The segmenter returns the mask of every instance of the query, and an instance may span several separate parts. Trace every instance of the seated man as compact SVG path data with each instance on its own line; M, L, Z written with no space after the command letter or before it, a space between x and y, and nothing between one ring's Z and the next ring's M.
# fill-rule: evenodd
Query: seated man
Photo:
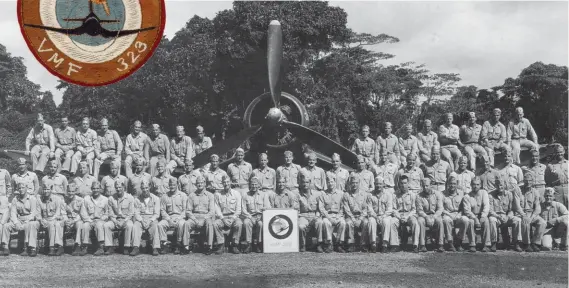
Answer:
M507 127L507 144L511 147L513 155L513 162L518 165L520 165L520 155L521 147L525 147L529 149L529 150L534 149L538 150L539 148L538 140L537 135L531 124L528 119L523 117L524 116L523 107L516 107L516 117L510 121Z
M532 158L528 166L521 167L522 171L526 170L532 171L535 177L534 186L535 190L536 188L540 193L540 197L544 197L545 188L546 184L545 179L546 165L540 163L540 154L538 150L531 150Z
M260 192L270 195L275 193L276 185L276 171L268 166L268 157L266 153L259 153L259 167L253 170L252 174L259 179L259 183L260 187L259 188Z
M553 187L556 191L555 196L556 201L562 204L567 207L569 205L568 200L568 184L569 180L568 175L568 161L564 157L565 150L563 146L559 144L556 144L554 149L555 149L554 159L547 165L544 177L547 184L547 186Z
M418 225L420 229L419 242L419 252L427 252L425 244L426 238L426 228L429 227L436 238L436 252L444 252L443 243L444 245L444 231L442 218L443 206L443 196L429 187L429 180L423 182L422 192L417 195L416 200L416 206L418 218Z
M185 135L184 126L176 126L176 137L171 139L170 146L171 151L170 152L171 160L167 164L166 169L168 174L172 174L177 167L184 167L186 159L192 159L195 155L193 154L194 152L192 140L190 137Z
M136 198L142 194L141 183L145 181L148 183L150 183L152 176L144 171L145 163L144 158L135 158L134 163L135 167L134 172L128 179L128 183L127 190L129 194Z
M17 172L13 174L11 178L13 183L12 182L12 187L17 188L19 184L24 184L27 190L27 194L31 196L38 197L40 187L38 179L37 174L31 171L28 171L27 166L27 162L25 158L20 158L17 160L18 166Z
M243 223L240 218L242 210L242 200L241 193L231 188L231 179L227 176L223 176L222 180L223 190L214 194L216 213L216 218L214 222L214 226L216 238L216 246L214 250L216 254L223 254L225 240L222 229L230 229L230 234L228 235L232 238L231 247L231 252L235 254L240 254L238 247L242 229Z
M416 213L416 194L409 192L408 180L409 182L408 175L402 175L399 179L398 185L399 187L398 193L395 195L393 205L394 212L392 217L396 218L394 222L400 228L401 240L401 244L402 248L406 248L403 246L408 243L409 233L410 228L413 241L413 252L418 254L419 250L418 245L419 245L420 227L419 229Z
M461 141L464 145L464 149L470 161L470 168L472 171L476 171L476 156L478 155L482 157L487 156L487 152L479 143L483 143L484 135L481 135L482 130L482 126L476 123L477 118L474 112L469 112L468 115L469 115L468 124L461 126L460 131L460 135Z
M406 160L405 166L396 173L395 179L395 183L399 183L399 179L404 175L407 176L408 182L407 180L407 185L410 193L417 195L421 192L422 188L422 181L425 177L424 176L424 172L419 168L415 166L415 162L416 156L415 154L409 154Z
M20 255L21 256L29 256L33 257L37 256L37 234L39 227L39 222L35 220L38 215L38 198L28 194L28 188L23 182L16 185L17 196L12 201L10 209L10 222L3 225L2 238L2 245L7 248L9 247L11 233L16 231L20 232L24 231L24 246ZM4 249L4 254L5 256L9 254L9 249Z
M67 117L65 116L61 118L62 125L56 129L54 134L55 138L55 158L58 162L58 172L64 171L62 172L68 175L71 167L71 159L75 152L75 146L76 132L73 127L68 126L69 122Z
M125 167L126 177L129 178L133 175L132 164L136 158L144 158L144 145L148 137L145 133L141 132L142 128L142 123L138 120L134 122L132 127L132 131L126 138L124 148L126 156L124 163L125 163Z
M214 195L205 189L205 176L199 175L196 181L196 191L188 195L188 201L186 207L187 220L184 226L183 242L184 248L184 253L189 250L189 243L192 230L205 230L206 254L211 254L214 235L213 218L216 212L216 207L214 197Z
M481 189L481 182L479 177L476 177L471 180L472 191L468 193L464 194L461 210L463 222L466 224L465 231L459 239L464 239L465 235L469 237L470 245L470 252L476 252L476 239L475 228L480 227L482 228L482 235L483 247L482 252L496 252L496 243L491 241L490 224L488 217L490 209L489 198L487 191ZM463 250L460 245L457 250Z
M251 251L251 243L253 248L253 252L262 253L263 249L262 242L262 228L263 230L262 214L264 210L271 208L269 200L269 194L259 191L260 181L256 176L251 176L249 183L250 191L246 193L244 198L242 200L242 210L243 225L245 232L246 243L243 250L245 254Z
M123 144L118 133L114 130L109 130L108 124L108 120L104 117L101 121L101 133L102 135L98 137L97 145L95 145L95 149L94 170L93 175L97 180L99 173L100 167L107 159L111 159L114 162L118 163L120 172L121 158L121 154L123 150Z
M318 236L320 249L317 248L317 252L322 251L328 253L333 252L334 246L339 253L345 253L345 252L342 246L345 240L345 234L346 224L343 215L342 199L344 192L337 188L335 174L327 174L327 190L318 199L318 209L322 218L322 234ZM323 251L321 245L324 245Z
M358 162L358 169L350 174L357 176L359 185L358 190L360 190L364 193L371 193L374 189L374 176L372 172L367 169L367 165L366 158L360 155L357 156Z
M298 164L293 163L294 157L292 152L288 150L284 152L284 164L278 167L276 171L277 178L284 179L285 181L285 185L287 190L294 193L294 194L298 195L299 191L299 185L298 180L299 174L302 168Z
M5 195L0 195L0 244L2 241L3 237L4 227L5 225L9 225L8 220L9 222L10 212L10 204L7 196ZM9 243L5 244L0 245L0 256L5 256L9 255Z
M87 254L87 246L90 241L90 232L95 231L98 243L98 248L94 255L95 256L100 256L104 254L105 229L104 228L105 223L109 218L109 211L108 198L102 195L101 194L101 184L96 180L91 187L91 194L84 197L83 205L80 212L83 223L83 226L81 230L82 234L82 242L80 256L83 256Z
M174 177L170 177L168 182L169 186L168 192L163 194L160 199L161 207L161 220L158 224L158 230L161 243L167 242L167 230L174 227L174 234L176 242L174 243L173 247L175 247L174 254L180 254L180 247L182 244L182 240L186 216L186 208L188 197L186 194L178 190L177 185L177 181ZM166 249L163 244L161 252L166 252Z
M160 209L161 205L160 200L156 195L150 193L150 184L144 179L141 184L141 194L135 198L134 220L133 231L133 248L129 256L135 256L139 255L139 251L142 234L147 231L151 242L152 252L153 257L159 255L158 249L160 249L160 236L158 230L158 219L160 215ZM147 248L151 246L147 244Z
M104 253L107 255L113 254L115 251L113 236L113 230L119 230L123 236L124 241L123 246L123 255L128 255L132 246L133 226L134 228L133 219L135 206L134 205L135 200L133 196L126 193L126 183L123 179L114 180L114 190L117 192L108 198L109 208L109 220L104 224L105 234L105 245L109 249Z
M78 168L79 164L84 158L88 165L89 169L88 173L92 175L93 166L93 162L95 155L95 147L97 144L97 134L94 130L90 129L90 122L89 118L85 117L82 121L81 127L76 133L76 137L75 141L76 145L76 151L72 158L71 167L71 175L75 174Z
M489 120L484 122L482 127L481 136L483 145L487 152L489 164L490 166L494 167L494 159L495 151L505 151L509 147L506 143L506 128L500 121L501 113L501 109L495 108L493 112L493 117Z
M510 242L509 227L512 227L512 235L515 237L514 242L516 242L516 250L522 251L517 242L517 238L520 232L519 233L521 218L514 216L514 199L513 195L506 187L505 180L499 176L495 176L494 181L494 186L497 188L489 193L489 207L490 235L492 246L495 246L498 241L498 229L500 229L503 242L503 247L498 247L502 249L508 249Z
M229 164L227 168L227 174L231 180L231 188L239 192L243 198L249 190L248 184L251 176L253 172L252 165L244 160L244 150L241 148L237 148L235 154L235 161Z
M320 213L318 211L318 199L322 194L322 192L311 189L310 176L301 172L299 177L300 183L299 198L299 217L298 221L299 237L299 252L306 252L306 240L307 235L320 235L322 227L322 221L320 217ZM311 234L310 232L316 232Z
M522 169L517 165L513 163L513 157L512 150L508 149L505 151L506 155L506 166L500 170L498 171L505 180L507 185L511 184L510 183L510 179L515 179L516 181L516 185L518 185L522 183L524 179Z
M156 175L152 177L152 179L150 183L151 187L151 192L155 195L160 198L169 191L169 179L176 179L166 172L165 165L163 161L158 161L156 164Z
M554 239L553 246L554 250L556 248L558 239L554 238L561 238L559 249L562 251L567 251L567 240L568 214L567 208L563 204L559 202L555 201L555 189L547 187L545 191L544 200L541 205L541 216L547 223L547 230L546 234L551 234Z
M72 183L68 187L64 202L61 209L62 214L61 214L64 225L64 235L71 232L71 231L75 230L75 239L73 248L72 256L79 256L81 248L81 229L83 225L80 214L84 199L78 194L79 192L76 185Z
M424 163L426 164L422 167L426 170L423 171L425 176L431 179L431 186L435 191L439 193L443 193L446 187L446 183L448 178L452 172L451 167L447 161L441 159L440 154L440 150L438 146L433 146L431 156L431 161Z
M47 186L43 186L43 193L38 204L39 212L36 217L39 221L41 228L47 230L49 237L49 251L48 256L60 256L64 254L63 241L63 227L64 223L60 220L61 210L63 199L52 194L52 187Z
M186 159L185 162L184 171L185 173L178 177L178 189L187 195L189 195L197 190L197 186L196 188L197 177L201 175L198 169L194 170L193 159Z
M390 248L390 252L399 252L399 235L398 231L399 225L399 220L393 217L394 212L393 207L394 197L391 191L384 189L384 180L381 176L375 177L375 189L368 197L367 202L369 209L369 217L368 215L369 224L368 235L370 243L370 249L372 253L375 253L377 248L376 243L378 228L382 236L382 240L380 248L380 252L387 253Z
M212 141L210 137L206 136L205 137L204 128L201 126L197 126L196 129L197 137L193 139L193 143L194 155L197 155L206 150L212 147Z
M148 165L148 171L150 175L154 176L157 174L156 167L156 162L162 161L166 163L170 163L170 144L169 140L167 136L161 133L160 125L156 124L152 124L153 129L151 134L147 138L144 147L144 156Z
M341 204L343 209L348 237L347 241L348 247L347 252L356 252L356 240L355 236L358 235L360 239L360 244L363 252L367 252L368 248L361 244L366 243L367 239L362 239L362 233L368 229L368 222L367 218L369 209L366 201L368 196L368 194L361 189L360 178L355 174L350 175L349 190L343 195Z
M514 190L514 214L521 219L521 229L518 231L521 232L521 240L525 247L525 252L540 252L541 241L545 230L546 224L545 220L540 217L541 211L541 204L540 206L541 197L538 190L533 187L534 179L533 172L527 172L524 176L524 186L521 190L519 189ZM530 232L533 227L533 233Z
M423 131L422 131L417 134L420 159L424 162L430 161L431 152L432 147L436 145L436 146L440 147L438 140L438 136L435 132L431 130L432 128L432 124L431 120L427 119L424 122L424 127Z
M447 242L447 251L456 252L455 244L461 246L463 239L464 231L466 224L461 216L460 206L463 200L463 195L457 192L457 180L452 174L447 181L446 190L442 193L443 199L442 221ZM455 228L458 228L459 232L455 236ZM456 242L453 240L456 239Z
M457 180L457 189L460 195L465 195L470 193L472 189L471 184L475 176L474 172L467 169L468 158L465 156L459 157L459 165L457 170L451 173ZM487 159L487 157L484 158Z
M298 195L291 192L286 189L286 183L285 179L281 177L277 177L276 192L269 195L269 200L271 207L276 208L289 208L299 210Z
M208 190L212 193L220 192L224 190L223 179L224 177L228 177L227 173L223 170L219 168L219 156L215 154L211 154L210 159L209 168L203 173L206 178L207 186Z
M484 165L482 168L481 173L479 176L481 180L481 189L488 191L493 191L497 189L495 186L496 179L497 177L501 177L500 173L490 165L490 158L488 157L484 157L483 160ZM505 186L504 189L508 189ZM503 184L506 185L505 181Z
M453 113L446 113L445 123L439 126L439 141L441 150L442 158L449 163L451 167L451 171L454 171L458 164L458 158L463 155L458 148L465 146L461 143L459 135L459 127L453 124Z
M333 168L330 170L326 172L327 176L332 175L335 181L336 187L332 187L338 189L343 192L347 191L346 190L347 183L349 176L349 172L345 169L341 167L342 162L341 161L340 155L336 153L335 153L331 156Z
M50 160L48 163L48 172L41 180L41 185L44 187L51 187L51 195L59 198L59 200L63 201L64 196L67 190L68 182L66 177L61 174L57 172L58 166L57 160Z
M73 180L73 182L77 187L78 193L80 197L84 197L88 195L91 195L91 190L92 184L97 180L93 177L89 173L88 163L85 161L81 161L79 165L79 171L77 175Z
M387 153L385 151L380 154L380 161L381 165L375 167L372 172L373 172L375 177L381 177L383 180L383 190L385 190L393 195L395 194L395 178L397 173L399 169L397 165L391 162L391 158L387 157Z
M32 171L39 173L43 173L46 164L48 160L55 157L55 139L53 129L50 125L45 124L43 116L41 113L37 115L37 121L35 126L30 131L26 139L25 145L26 147L26 156L31 154L32 164Z
M311 151L307 156L307 166L302 168L303 172L310 177L310 181L311 185L310 189L322 192L326 189L326 174L322 168L316 166L317 158L315 153Z
M400 154L400 150L399 141L397 137L392 132L392 123L386 121L384 125L383 133L376 138L376 151L374 156L375 162L379 165L384 163L379 163L379 155L385 151L390 159L391 157L391 162L399 166L400 164L399 160Z
M115 187L116 187L115 183L118 181L125 184L125 188L128 181L126 177L120 174L120 165L119 161L112 161L110 164L110 175L105 175L101 181L101 184L103 188L103 195L107 197L113 196L116 192Z

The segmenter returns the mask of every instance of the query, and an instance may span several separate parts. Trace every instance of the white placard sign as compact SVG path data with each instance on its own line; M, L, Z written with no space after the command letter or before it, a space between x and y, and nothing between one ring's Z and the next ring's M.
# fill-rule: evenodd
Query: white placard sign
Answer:
M263 249L264 253L276 253L299 252L298 224L297 226L298 218L298 212L293 209L286 209L275 208L271 209L268 209L263 212Z

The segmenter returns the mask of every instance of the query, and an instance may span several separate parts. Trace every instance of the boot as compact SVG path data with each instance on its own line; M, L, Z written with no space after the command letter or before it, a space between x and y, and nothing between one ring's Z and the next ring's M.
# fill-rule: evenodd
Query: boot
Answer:
M122 251L123 253L123 255L129 255L129 248L131 247L123 247Z
M241 254L241 253L238 248L238 244L233 244L231 248L230 249L231 251L230 252L234 254Z
M462 245L459 245L456 247L456 251L459 252L463 252L464 251L464 247L463 249Z
M257 243L258 249L258 253L263 253L263 247L262 242L258 242L260 243Z
M444 245L437 245L438 247L434 250L437 252L441 253L445 252L445 250L443 246Z
M559 250L563 251L567 251L567 245L566 244L562 244L560 245L559 246Z
M299 248L299 252L305 252L306 250L306 248L304 244L301 244Z
M497 251L496 246L496 242L493 242L490 248L491 253L492 252L496 252Z
M384 243L380 248L380 253L387 253L388 251L388 246Z
M36 257L37 255L37 249L34 247L30 247L30 251L29 256L32 257Z
M419 249L417 245L416 247L414 244L412 252L415 253L419 253Z
M362 245L361 246L361 252L365 253L369 252L369 250L368 245L364 244Z
M427 248L425 246L421 245L419 247L419 252L424 253L424 252L428 252Z
M158 256L160 254L157 248L153 248L152 251L152 255L154 256Z
M470 246L469 250L468 251L468 252L475 253L476 251L476 247L474 246Z
M523 251L518 242L517 244L516 242L514 250L517 252L521 252Z
M103 246L101 245L99 245L98 249L96 251L93 255L94 256L100 256L104 255L104 253Z
M218 255L222 255L224 252L224 244L218 244L214 251L215 254Z
M525 250L525 252L534 252L533 247L531 245L527 244Z
M104 255L110 255L114 254L114 250L115 250L114 246L109 246L105 252Z
M399 247L400 246L393 246L390 248L390 252L393 253L397 253L401 251Z
M79 256L80 254L81 248L80 250L80 245L76 244L75 243L74 248L72 254L72 256Z
M207 245L204 248L205 251L204 252L205 255L211 255L213 252L213 250L211 246Z
M48 256L55 256L55 248L52 246L50 247L49 248Z
M62 256L64 253L64 247L62 246L58 246L55 256Z
M5 245L5 247L4 247L2 255L5 256L9 256L10 254L10 250L9 245Z
M332 244L333 243L329 242L325 244L324 251L325 253L329 253L333 252L333 248L334 249Z
M174 250L173 254L175 255L179 255L181 253L180 249L180 245L177 245Z
M488 246L484 246L481 251L481 252L485 252L484 253L491 251L490 250Z
M538 244L533 243L530 245L534 252L540 252L541 250L541 249L538 245Z
M244 254L248 254L251 253L251 243L246 243L248 244L243 244L243 246L242 250Z
M338 243L334 246L336 246L336 251L339 253L345 253L347 252L343 249L343 245L340 243Z
M260 253L258 249L259 248L256 242L254 242L251 244L252 250L252 252L256 253Z
M129 255L132 256L136 256L140 254L139 247L137 246L138 247L133 247L133 248Z
M318 253L322 253L324 252L322 248L322 245L320 243L317 245L316 252Z
M352 253L356 252L355 244L353 243L349 244L348 243L348 248L347 252Z
M370 252L372 253L376 253L377 251L377 246L375 242L372 242L370 245Z
M447 251L452 252L456 252L456 248L454 246L453 241L451 241L448 243L448 247Z
M22 256L29 256L28 248L29 247L25 246L22 251L19 255Z

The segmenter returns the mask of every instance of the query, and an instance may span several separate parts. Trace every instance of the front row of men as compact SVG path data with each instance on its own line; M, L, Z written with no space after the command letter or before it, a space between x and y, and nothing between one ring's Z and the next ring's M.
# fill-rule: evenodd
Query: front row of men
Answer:
M250 177L250 190L243 195L232 188L229 177L223 176L223 189L213 194L205 189L206 179L200 175L196 182L197 190L188 195L178 190L178 183L173 177L169 181L169 191L160 197L151 193L148 181L142 180L140 196L126 194L126 181L119 180L115 182L116 193L109 197L102 196L100 182L93 182L90 195L80 197L75 185L69 185L66 196L52 193L52 187L44 186L39 196L30 195L26 186L22 184L17 186L17 195L10 204L5 196L0 196L0 255L10 255L9 247L11 232L23 232L25 243L21 255L37 256L37 231L44 228L49 236L49 256L61 256L64 252L64 235L75 231L75 245L72 255L86 255L92 230L97 242L95 256L115 253L113 231L121 231L124 241L123 255L138 256L142 234L148 233L153 256L166 252L167 230L174 229L174 254L190 252L190 234L200 231L206 253L223 253L225 240L224 231L229 231L231 253L262 252L262 212L268 208L289 208L299 210L298 222L300 251L307 251L307 240L313 237L317 252L353 252L357 250L364 252L397 252L404 248L411 234L413 252L427 252L426 239L432 239L438 252L463 250L463 241L468 240L469 252L476 252L476 229L481 228L483 252L495 252L497 248L507 249L511 240L515 251L540 252L543 235L547 228L554 238L562 238L558 249L567 250L568 211L564 205L554 200L554 189L546 188L543 200L538 190L533 187L534 177L532 173L524 174L524 186L520 189L514 181L508 185L502 177L495 177L495 191L482 190L479 176L472 179L472 190L464 193L458 190L456 176L450 175L443 193L433 190L429 178L422 179L422 190L415 192L408 188L408 176L404 175L399 178L399 192L384 189L384 179L379 176L375 178L375 188L371 193L361 189L359 175L351 174L346 193L335 188L335 176L327 175L327 191L312 190L309 176L301 172L299 193L287 191L284 178L278 178L276 192L260 191L258 177ZM499 233L502 237L503 247L497 247Z

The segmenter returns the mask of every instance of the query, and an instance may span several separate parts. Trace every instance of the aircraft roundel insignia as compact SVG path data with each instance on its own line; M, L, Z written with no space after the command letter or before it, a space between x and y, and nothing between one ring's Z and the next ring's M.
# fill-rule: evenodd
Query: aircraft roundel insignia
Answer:
M21 31L29 48L40 63L53 74L68 82L85 86L99 86L113 83L123 79L135 72L149 59L162 39L165 25L165 0L18 0L18 18Z

